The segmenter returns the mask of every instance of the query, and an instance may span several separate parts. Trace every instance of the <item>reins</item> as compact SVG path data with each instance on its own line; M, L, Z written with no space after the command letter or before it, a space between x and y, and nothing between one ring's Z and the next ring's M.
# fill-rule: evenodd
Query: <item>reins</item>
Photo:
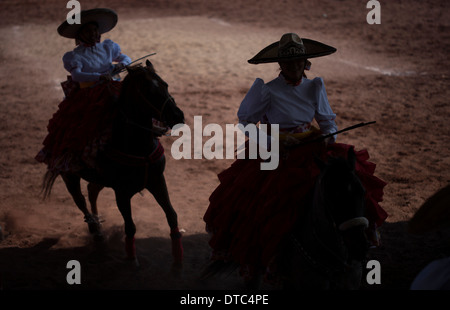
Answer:
M159 109L152 104L142 93L140 90L137 90L138 93L143 100L152 110L158 114L159 120L163 121L162 116L162 114L168 102L172 102L173 104L173 98L168 94L167 93L167 97L163 104L162 103L161 109Z

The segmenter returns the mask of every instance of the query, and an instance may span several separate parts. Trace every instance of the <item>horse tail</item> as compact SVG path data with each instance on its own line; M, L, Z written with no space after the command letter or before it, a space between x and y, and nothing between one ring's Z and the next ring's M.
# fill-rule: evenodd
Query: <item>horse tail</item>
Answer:
M59 175L60 174L58 171L52 170L47 170L47 171L44 176L43 179L41 191L44 200L50 196L52 188L56 179Z

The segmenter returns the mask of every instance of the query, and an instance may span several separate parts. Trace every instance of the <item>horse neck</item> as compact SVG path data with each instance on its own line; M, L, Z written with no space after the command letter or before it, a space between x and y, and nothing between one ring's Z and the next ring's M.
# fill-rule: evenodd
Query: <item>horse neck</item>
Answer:
M330 207L324 198L326 194L322 189L320 183L320 176L315 186L313 199L308 221L312 226L311 233L314 234L314 238L323 246L333 251L337 254L342 254L342 239L339 234L330 210L329 209Z
M156 142L153 133L149 130L151 125L147 128L141 126L129 119L120 112L113 128L112 137L112 146L117 150L130 155L139 156L148 156L156 148Z

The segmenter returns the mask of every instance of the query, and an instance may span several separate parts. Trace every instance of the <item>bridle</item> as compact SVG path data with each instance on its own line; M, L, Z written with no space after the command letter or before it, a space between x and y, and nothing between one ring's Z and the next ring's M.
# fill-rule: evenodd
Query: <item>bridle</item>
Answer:
M152 104L142 93L139 89L138 91L137 91L140 97L147 105L149 107L155 112L156 112L158 116L158 120L162 121L163 123L163 113L166 106L168 102L170 102L175 103L173 97L168 93L167 92L167 96L160 109L159 109Z
M160 108L156 107L153 103L148 100L146 96L142 93L141 89L137 88L136 92L140 100L144 102L149 108L155 112L157 116L157 120L164 123L163 114L166 107L169 102L172 102L175 106L175 102L173 98L166 89L165 92L166 98ZM148 65L145 67L138 67L146 71L146 75L149 74L151 75L150 82L154 84L154 86L159 88L159 83L163 83L166 85L168 84L162 80L156 73L154 70L149 70ZM152 131L152 129L148 128L137 123L131 120L123 113L127 121L127 122L148 131Z
M161 107L162 108L157 108L153 103L149 101L146 97L141 91L139 88L136 93L139 95L139 99L141 100L150 108L156 113L158 117L157 120L158 120L164 123L163 114L164 111L168 103L171 102L175 104L173 97L167 92L166 93L167 96ZM127 123L144 130L150 132L154 132L153 128L149 128L138 123L137 123L129 118L122 110L121 112L122 114L125 118Z

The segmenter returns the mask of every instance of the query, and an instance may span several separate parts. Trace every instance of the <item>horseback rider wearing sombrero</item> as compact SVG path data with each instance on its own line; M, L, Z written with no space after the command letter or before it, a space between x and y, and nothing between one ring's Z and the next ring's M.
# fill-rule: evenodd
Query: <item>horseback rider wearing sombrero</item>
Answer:
M57 29L58 33L63 37L75 40L77 47L72 51L65 53L63 57L64 68L70 73L67 82L62 83L66 97L60 104L58 110L49 121L48 128L48 134L43 143L44 147L35 158L39 161L46 163L50 170L74 172L84 168L95 168L95 157L98 151L106 142L109 137L115 110L113 106L114 99L120 94L121 82L114 80L111 75L131 63L131 59L126 55L121 53L121 49L118 44L108 39L100 41L101 35L113 29L117 23L118 17L113 10L101 8L80 11L80 24L69 24L66 19Z
M282 146L279 167L274 170L260 170L260 159L238 159L227 169L218 175L220 183L209 199L210 204L204 216L207 231L212 235L209 243L213 250L213 259L238 262L241 266L241 273L250 278L261 271L269 276L274 262L282 242L306 209L307 197L313 188L320 171L314 158L347 157L348 149L355 149L351 145L336 143L336 135L332 135L322 142L305 144L299 147L291 147L303 140L337 132L336 115L330 107L322 78L308 79L304 72L309 69L311 64L308 59L325 56L336 52L335 48L314 40L302 39L295 33L287 33L282 36L280 40L269 45L248 61L252 64L279 63L281 71L278 77L267 83L257 78L243 100L237 113L240 124L259 123L278 124L280 129L280 139ZM376 230L385 220L387 215L379 204L382 199L385 182L374 176L375 164L368 161L369 157L367 150L356 151L356 172L366 190L366 216L368 220L373 244L377 245ZM314 118L320 128L312 126Z

